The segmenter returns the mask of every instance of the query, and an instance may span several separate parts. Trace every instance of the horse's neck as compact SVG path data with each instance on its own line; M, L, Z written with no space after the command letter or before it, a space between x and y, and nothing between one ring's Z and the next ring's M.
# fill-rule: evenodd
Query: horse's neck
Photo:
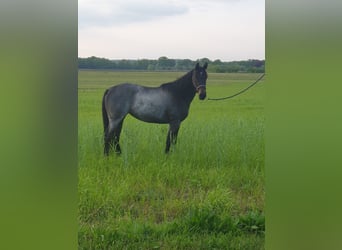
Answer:
M175 84L178 91L179 96L190 104L194 97L196 93L196 91L193 85L192 80L192 71L190 71L182 77L180 79L176 80L176 82Z

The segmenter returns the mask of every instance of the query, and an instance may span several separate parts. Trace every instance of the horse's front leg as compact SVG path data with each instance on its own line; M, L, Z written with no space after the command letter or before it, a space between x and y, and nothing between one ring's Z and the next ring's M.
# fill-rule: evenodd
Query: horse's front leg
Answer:
M174 121L172 121L169 125L169 130L167 135L166 144L165 153L168 153L170 149L171 144L176 144L178 132L180 127L180 123L182 123L178 120Z

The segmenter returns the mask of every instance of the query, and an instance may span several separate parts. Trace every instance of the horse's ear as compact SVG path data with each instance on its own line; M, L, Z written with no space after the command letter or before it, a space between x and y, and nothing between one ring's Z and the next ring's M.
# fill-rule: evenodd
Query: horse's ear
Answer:
M208 64L208 63L206 61L203 67L206 71Z
M197 62L195 66L195 69L198 70L199 68L199 62Z

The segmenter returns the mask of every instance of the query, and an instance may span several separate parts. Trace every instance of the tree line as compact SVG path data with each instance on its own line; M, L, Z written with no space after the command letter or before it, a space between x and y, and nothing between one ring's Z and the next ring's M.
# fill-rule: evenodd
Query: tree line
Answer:
M207 62L208 64L208 72L225 73L243 72L254 73L263 73L265 70L265 60L260 60L254 59L238 61L224 62L220 60L216 60L212 61L207 58L203 58L195 61L188 59L171 59L164 56L161 57L156 60L147 59L129 60L125 59L117 60L111 60L104 58L100 58L92 56L87 58L78 58L78 65L79 69L97 69L120 70L131 70L154 71L186 71L191 70L194 66L196 62L204 63Z

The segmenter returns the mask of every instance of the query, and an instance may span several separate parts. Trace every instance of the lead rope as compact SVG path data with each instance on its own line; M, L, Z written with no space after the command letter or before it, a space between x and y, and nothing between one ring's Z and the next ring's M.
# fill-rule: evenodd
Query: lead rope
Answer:
M206 100L212 100L216 101L221 100L232 98L243 93L253 86L261 80L265 75L265 73L263 74L254 82L246 88L239 92L233 95L225 97L219 98L209 98Z

